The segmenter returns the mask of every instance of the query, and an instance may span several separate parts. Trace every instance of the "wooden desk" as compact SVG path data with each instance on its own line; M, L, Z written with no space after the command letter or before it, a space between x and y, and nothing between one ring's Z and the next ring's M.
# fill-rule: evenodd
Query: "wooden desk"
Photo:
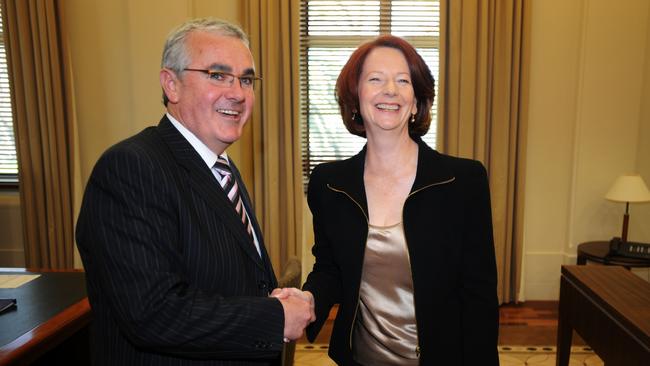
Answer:
M593 241L584 243L578 245L577 252L577 264L582 265L586 264L587 260L598 263L608 265L615 265L622 266L628 269L633 268L641 268L650 267L650 260L645 259L611 255L609 255L609 242L605 241Z
M650 284L622 267L616 266L606 266L588 265L586 266L563 266L561 279L557 344L557 366L568 366L573 329L577 332L608 366L650 366Z
M87 329L90 319L90 307L86 296L85 285L85 274L81 272L42 272L40 277L18 288L12 289L0 289L0 298L17 298L17 308L0 315L0 366L11 365L26 365L38 360L42 356L48 354L47 358L59 348L63 347L71 338ZM29 272L24 271L0 272L4 274L29 274L35 272ZM69 361L81 355L63 354ZM86 348L88 344L87 339L81 339L85 342ZM87 338L87 330L82 337Z

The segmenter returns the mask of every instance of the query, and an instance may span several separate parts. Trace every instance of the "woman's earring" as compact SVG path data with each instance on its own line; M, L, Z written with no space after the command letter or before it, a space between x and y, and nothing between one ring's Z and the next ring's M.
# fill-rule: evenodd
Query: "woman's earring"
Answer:
M356 111L353 111L353 114L351 120L353 123L356 122Z
M414 112L411 116L410 122L413 123L415 123L415 118L416 114Z

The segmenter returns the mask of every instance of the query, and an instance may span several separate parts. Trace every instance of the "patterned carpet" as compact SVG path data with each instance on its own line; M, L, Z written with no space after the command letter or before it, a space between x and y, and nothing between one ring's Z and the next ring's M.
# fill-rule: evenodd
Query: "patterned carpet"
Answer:
M538 346L499 346L500 366L555 366L555 346L550 346L546 347ZM327 355L327 344L298 344L296 349L294 366L335 366L335 363L331 361ZM603 361L588 348L583 346L577 347L572 347L569 366L604 366Z

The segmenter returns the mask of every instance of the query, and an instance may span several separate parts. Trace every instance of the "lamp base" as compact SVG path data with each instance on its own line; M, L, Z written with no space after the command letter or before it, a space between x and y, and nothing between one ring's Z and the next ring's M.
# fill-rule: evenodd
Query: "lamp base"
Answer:
M650 243L645 243L625 241L618 237L615 237L610 240L610 251L609 255L615 255L635 258L646 259L650 260Z

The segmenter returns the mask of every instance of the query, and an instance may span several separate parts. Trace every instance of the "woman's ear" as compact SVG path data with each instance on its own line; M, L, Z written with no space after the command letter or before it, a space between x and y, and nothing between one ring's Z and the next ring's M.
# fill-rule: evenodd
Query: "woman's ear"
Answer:
M180 81L177 76L175 72L167 68L162 68L159 74L160 83L165 94L170 103L177 103L179 97Z

